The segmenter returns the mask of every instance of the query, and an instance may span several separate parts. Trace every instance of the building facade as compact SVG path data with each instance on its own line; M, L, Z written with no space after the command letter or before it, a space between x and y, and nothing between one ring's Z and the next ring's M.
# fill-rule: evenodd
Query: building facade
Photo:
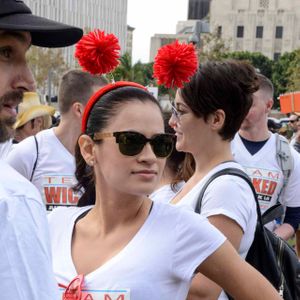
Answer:
M189 20L185 21L178 21L176 28L176 34L156 34L151 38L150 51L150 56L149 61L153 62L159 48L163 46L171 43L177 40L181 43L188 43L193 42L196 46L200 46L201 43L200 38L201 40L200 34L209 32L209 23L205 20Z
M218 32L231 51L241 51L260 52L272 59L276 59L285 52L290 52L300 47L300 0L212 0L210 8L210 26L212 31Z
M191 20L199 20L204 18L208 15L209 11L210 4L210 0L189 0L188 7L188 19Z
M63 22L67 24L76 26L84 29L85 32L96 29L104 30L107 33L113 33L118 37L122 54L126 52L127 24L127 0L23 0L31 9L33 13L43 17L49 18L53 20ZM74 46L68 47L63 50L66 63L71 67L75 65L73 54L74 54Z
M126 44L126 48L125 52L127 52L132 58L133 42L133 32L135 29L135 28L128 25L127 26L127 35Z

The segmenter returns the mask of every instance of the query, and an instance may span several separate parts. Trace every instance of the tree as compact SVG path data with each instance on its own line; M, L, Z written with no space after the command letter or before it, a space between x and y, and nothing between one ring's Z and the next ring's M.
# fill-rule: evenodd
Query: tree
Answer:
M294 52L285 53L274 63L273 68L272 81L274 85L275 93L275 94L276 99L279 95L284 93L288 91L288 88L290 80L291 74L290 72L296 56L296 51L292 51Z
M34 76L36 80L38 92L42 94L47 94L48 82L48 77L51 71L51 83L55 90L58 88L59 81L61 76L68 70L67 66L62 55L62 49L53 49L37 47L32 46L28 54L28 61Z
M153 63L144 64L139 61L132 66L132 62L131 57L129 53L125 53L120 59L120 63L119 65L112 73L114 80L118 81L120 80L133 81L141 84L145 86L148 85L153 82L152 73L153 75Z
M224 53L223 58L230 58L240 60L244 60L249 62L262 74L269 78L273 77L272 76L272 73L273 61L271 60L266 56L259 52L239 51L235 52L232 52Z
M199 62L203 62L207 60L219 60L223 58L224 53L226 53L229 51L229 47L226 44L225 40L223 40L216 30L215 32L203 34L201 38L201 42L202 44L201 49L198 50L198 54Z
M288 91L299 91L300 89L300 49L298 49L294 51L295 53L294 59L293 59L291 64L289 66L287 72L289 75L288 85L287 87Z

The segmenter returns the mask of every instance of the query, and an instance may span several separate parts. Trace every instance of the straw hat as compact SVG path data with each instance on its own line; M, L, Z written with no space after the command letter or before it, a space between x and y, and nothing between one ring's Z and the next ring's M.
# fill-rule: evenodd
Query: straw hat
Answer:
M39 96L37 93L33 92L25 92L23 97L23 101L18 105L18 111L17 120L14 126L15 129L19 128L25 124L29 121L38 117L44 116L44 120L45 128L49 128L51 125L51 116L53 116L55 112L55 108L47 105L42 105L40 101Z

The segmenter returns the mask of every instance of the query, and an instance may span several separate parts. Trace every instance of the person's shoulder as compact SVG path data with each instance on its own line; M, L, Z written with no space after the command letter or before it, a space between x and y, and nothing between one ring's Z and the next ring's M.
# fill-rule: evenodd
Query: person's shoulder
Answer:
M26 199L30 199L35 200L41 203L42 202L38 191L34 185L21 175L13 168L4 161L0 161L0 170L1 168L0 177L0 197L4 197L6 196L11 197L18 196L18 197L22 196L26 198Z
M49 224L57 224L63 222L68 222L69 220L73 220L75 221L77 217L78 217L83 213L88 210L92 208L92 206L79 207L73 206L69 206L71 207L58 207L54 209L47 215Z

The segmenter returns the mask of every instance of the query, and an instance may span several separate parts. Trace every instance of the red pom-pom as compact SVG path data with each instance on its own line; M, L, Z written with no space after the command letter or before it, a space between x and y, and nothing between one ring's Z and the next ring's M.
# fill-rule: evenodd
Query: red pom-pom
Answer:
M113 70L119 64L120 48L117 37L112 34L105 34L105 32L98 29L83 36L81 40L77 43L76 47L75 56L77 58L80 65L84 70L89 72L92 74L104 74L109 72Z
M158 79L158 84L162 84L168 88L175 87L182 88L184 82L188 82L191 76L193 76L196 71L198 63L194 44L181 44L176 40L174 43L164 46L159 49L154 62L154 72L153 76Z

